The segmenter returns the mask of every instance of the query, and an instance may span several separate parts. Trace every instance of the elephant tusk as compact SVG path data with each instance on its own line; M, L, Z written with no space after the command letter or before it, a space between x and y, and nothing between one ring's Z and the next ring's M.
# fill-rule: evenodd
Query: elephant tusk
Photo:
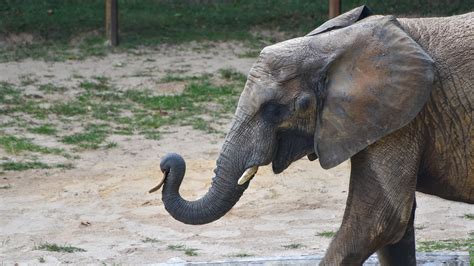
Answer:
M239 179L238 182L239 185L243 185L244 184L248 181L257 173L258 167L259 166L254 166L252 167L247 169L242 175Z
M160 189L164 183L165 180L167 176L168 172L163 172L163 176L159 183L157 184L159 185L157 185L150 190L149 189L149 193L152 193Z

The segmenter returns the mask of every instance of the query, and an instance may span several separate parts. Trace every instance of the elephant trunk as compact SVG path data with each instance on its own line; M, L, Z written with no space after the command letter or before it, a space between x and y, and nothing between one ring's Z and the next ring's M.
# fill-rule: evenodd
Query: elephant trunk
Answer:
M212 222L218 219L224 215L234 206L248 186L248 183L241 185L237 185L237 180L240 170L235 170L229 169L232 164L226 159L226 155L221 154L217 162L217 167L215 171L216 176L213 178L211 186L206 194L201 198L195 201L188 201L182 198L179 192L179 189L185 173L185 161L179 154L169 154L162 159L160 166L162 171L165 175L163 186L162 197L166 210L177 220L187 224L204 224ZM155 187L151 192L156 190Z

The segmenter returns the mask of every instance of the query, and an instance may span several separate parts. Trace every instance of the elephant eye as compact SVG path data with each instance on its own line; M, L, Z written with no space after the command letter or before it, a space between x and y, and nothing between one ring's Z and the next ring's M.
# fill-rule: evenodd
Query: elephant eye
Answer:
M262 114L265 120L269 121L273 123L278 123L284 120L289 113L288 109L286 106L279 104L270 102L270 103L265 104L262 109Z

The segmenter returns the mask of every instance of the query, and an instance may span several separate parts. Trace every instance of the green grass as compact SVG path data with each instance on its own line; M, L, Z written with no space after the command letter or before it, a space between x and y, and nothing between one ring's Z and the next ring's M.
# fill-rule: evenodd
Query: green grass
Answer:
M468 214L464 214L464 216L463 217L470 220L474 220L474 214L470 213Z
M80 83L79 87L80 87L86 90L105 91L111 89L108 78L98 76L94 78L96 80L92 81L84 81Z
M199 130L204 131L208 133L217 133L217 132L212 126L211 128L210 122L198 117L196 117L190 122L193 128Z
M417 250L424 252L431 252L440 250L461 251L468 251L472 253L474 250L474 239L472 236L467 239L453 239L433 241L417 241Z
M49 164L41 162L36 153L59 155L71 160L79 158L71 152L82 152L83 150L116 148L118 143L107 139L112 135L142 135L149 139L159 140L162 134L163 126L190 126L195 129L214 134L224 134L215 128L222 121L226 121L235 109L239 95L244 86L245 78L233 69L219 70L219 76L206 75L179 78L186 84L184 91L178 95L159 95L149 90L120 90L115 88L106 77L98 77L88 80L82 79L79 88L75 88L74 98L64 101L59 101L48 97L32 98L25 97L23 88L6 83L0 83L0 111L10 119L0 125L0 129L5 131L14 129L21 134L25 131L48 136L56 141L74 146L61 148L41 146L39 142L20 136L0 133L0 148L15 157L0 163L1 169L11 171L23 171L31 169L49 169L53 168L72 169L73 163ZM69 132L71 125L79 125L84 125L80 131ZM49 85L42 90L55 90L54 85ZM219 79L218 83L224 85L215 85L215 79ZM67 87L65 92L72 89ZM34 84L29 86L43 86Z
M236 55L240 58L257 58L259 55L261 51L260 49L253 49L255 50L250 50Z
M254 256L252 254L244 253L235 253L237 254L232 254L228 256L231 257L236 257L241 258Z
M57 115L72 116L83 115L87 113L88 112L87 107L83 105L80 101L70 101L72 102L61 103L57 103L50 108L51 112Z
M168 250L179 251L183 251L185 255L190 256L198 256L198 253L196 252L198 249L186 247L185 245L179 244L177 245L168 245L167 248Z
M188 77L184 77L176 75L170 74L168 74L159 80L163 83L170 82L185 81L189 79Z
M115 142L107 142L104 147L104 148L109 149L115 148L119 145Z
M55 135L57 134L57 130L53 125L49 124L46 124L42 125L35 127L28 128L29 131L33 133L44 135Z
M333 238L336 234L336 232L332 231L325 231L318 233L317 236L329 238Z
M130 90L126 92L125 96L133 101L141 104L147 109L159 110L162 109L181 109L191 105L188 98L182 95L162 96L150 96L149 93L142 91Z
M38 80L35 76L33 76L30 74L23 74L25 75L20 75L19 78L22 86L26 86L35 84Z
M66 101L47 100L49 98L29 99L23 95L22 89L7 83L0 83L0 110L11 117L17 118L0 126L1 127L27 127L28 131L38 134L54 136L63 143L75 145L82 149L115 148L117 143L105 141L110 134L130 135L138 133L150 139L158 140L161 136L160 128L166 125L188 125L208 133L218 133L211 125L211 123L229 115L235 109L239 95L244 86L245 77L232 69L225 69L220 71L221 78L228 81L223 85L215 86L211 75L178 78L187 84L182 94L176 95L156 95L150 90L133 90L121 91L113 87L108 79L103 77L96 77L90 80L82 80L79 86L82 90L72 100ZM33 151L60 154L60 150L54 149L48 149L35 144L28 140L12 136L5 137L1 136L0 145L10 152ZM83 131L72 134L59 130L62 124L67 124L74 121L92 121L103 126L97 127L89 125ZM36 119L45 120L44 124L33 127L27 126L32 122L24 117L31 116ZM52 118L60 121L53 124L48 123ZM211 108L206 108L209 102L213 103Z
M290 244L281 246L286 249L299 249L305 247L303 244L297 243L294 243Z
M279 0L237 0L221 1L217 0L203 1L158 1L120 0L119 5L121 48L126 48L160 44L207 40L241 40L274 42L275 38L251 35L253 29L271 29L286 32L288 37L299 36L307 33L327 19L328 9L327 0ZM31 33L42 42L25 45L18 45L1 49L0 60L16 60L27 57L42 58L49 60L79 59L92 55L101 56L112 50L104 45L104 4L102 0L76 1L50 0L46 1L28 0L17 1L11 0L4 0L0 12L0 33ZM411 0L344 0L341 8L345 11L365 3L371 7L377 14L429 15L449 15L472 11L472 6L469 1L455 0L435 0L431 1Z
M34 248L37 250L41 250L53 252L69 253L82 252L86 252L86 250L82 248L75 247L70 245L60 245L52 243L44 243Z
M67 169L67 170L75 168L73 167L75 166L71 163L60 163L52 165L52 168L56 168Z
M168 245L167 248L168 250L179 251L184 250L185 246L181 244L176 244L178 245Z
M246 81L247 77L243 74L233 69L221 69L220 68L219 73L221 76L223 78L227 80L234 80L244 82Z
M108 133L108 126L103 124L104 125L97 125L91 124L85 127L85 131L80 133L76 133L71 135L64 136L61 141L67 144L77 145L79 147L85 149L97 149L101 147L100 145L106 140ZM111 144L106 143L106 147Z
M9 189L10 189L13 187L9 184L5 185L0 186L0 189L6 189L4 190Z
M12 171L23 171L33 169L47 169L51 168L49 165L41 162L34 161L32 162L4 162L0 164L0 166L3 170Z
M184 254L188 256L198 256L198 253L196 252L198 249L191 248L187 248L184 250Z
M60 163L51 165L38 161L24 161L18 162L9 161L1 163L0 164L0 168L1 168L6 171L22 171L34 169L49 169L54 168L71 169L74 167L73 164L69 163Z
M36 152L47 154L61 154L64 152L63 149L55 148L51 148L45 147L35 144L30 140L25 138L21 138L10 135L5 134L0 136L0 147L4 149L7 153L14 154L18 154L25 151Z
M22 90L9 83L5 82L0 82L0 104L5 105L14 105L22 103L21 98L21 92Z
M146 237L145 239L142 239L142 242L145 243L157 243L161 242L161 241L155 238Z
M67 89L66 87L62 86L57 86L51 83L49 83L45 84L39 85L38 89L48 94L61 93L66 91Z

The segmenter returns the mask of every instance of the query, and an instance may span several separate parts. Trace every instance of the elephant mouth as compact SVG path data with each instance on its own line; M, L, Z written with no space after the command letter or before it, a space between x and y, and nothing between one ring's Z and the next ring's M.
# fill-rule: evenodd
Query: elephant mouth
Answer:
M314 153L313 143L314 143L313 135L298 131L291 130L293 131L284 131L278 134L278 140L275 155L272 161L272 169L275 174L279 174L289 167L291 163L307 155Z

